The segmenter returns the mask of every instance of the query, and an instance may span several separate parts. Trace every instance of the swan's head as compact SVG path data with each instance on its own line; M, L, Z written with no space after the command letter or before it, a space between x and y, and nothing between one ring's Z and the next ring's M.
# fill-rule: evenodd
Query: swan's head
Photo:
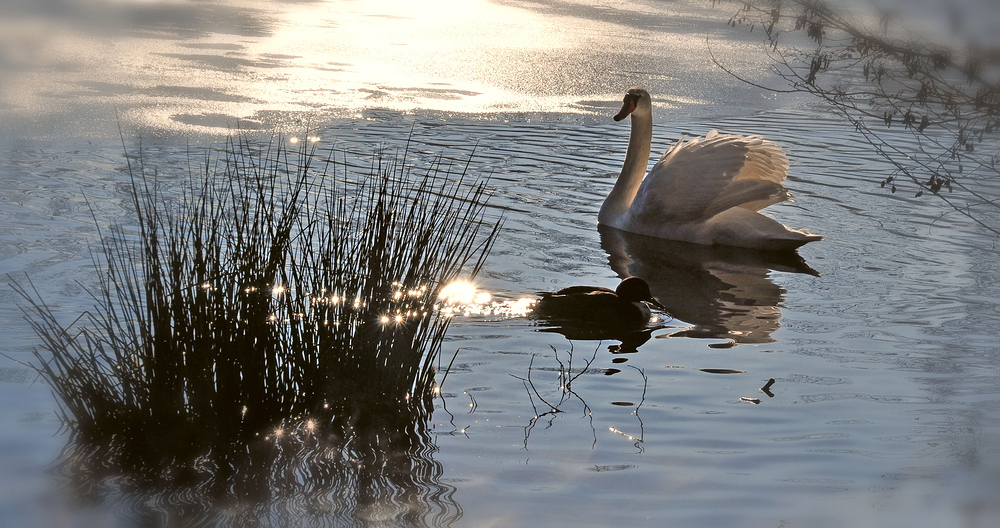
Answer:
M637 87L632 87L625 95L623 101L623 105L619 113L614 116L614 121L621 121L634 112L640 105L643 101L647 107L651 103L649 94L644 89Z

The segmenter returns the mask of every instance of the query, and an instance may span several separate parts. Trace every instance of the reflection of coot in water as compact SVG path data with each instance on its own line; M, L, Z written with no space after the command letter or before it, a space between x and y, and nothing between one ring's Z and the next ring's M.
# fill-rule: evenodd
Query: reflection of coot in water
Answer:
M626 277L615 290L596 286L573 286L554 292L543 292L533 311L533 316L554 325L550 330L560 333L571 339L616 339L622 341L621 351L631 351L649 339L651 330L646 328L650 321L651 313L648 303L660 309L666 310L651 294L647 283L639 277Z
M780 304L786 291L767 277L773 271L819 275L796 253L775 253L728 247L713 247L670 241L637 235L605 226L599 226L603 248L608 252L610 267L621 276L641 276L646 280L652 293L672 317L695 326L672 335L691 337L728 338L740 343L772 343L771 334L780 327Z

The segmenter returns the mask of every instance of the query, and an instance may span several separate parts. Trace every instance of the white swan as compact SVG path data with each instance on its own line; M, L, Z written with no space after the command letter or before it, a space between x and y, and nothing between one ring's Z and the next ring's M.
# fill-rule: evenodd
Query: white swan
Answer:
M683 138L666 152L644 178L650 154L652 135L652 109L650 95L642 88L631 88L625 96L622 110L613 118L618 122L631 114L630 139L621 173L599 212L598 223L626 231L653 237L709 245L723 245L765 250L790 250L824 237L805 230L792 229L757 212L762 208L791 198L781 184L787 174L789 162L779 146L760 137L720 134L713 130L703 138L695 138L685 143Z

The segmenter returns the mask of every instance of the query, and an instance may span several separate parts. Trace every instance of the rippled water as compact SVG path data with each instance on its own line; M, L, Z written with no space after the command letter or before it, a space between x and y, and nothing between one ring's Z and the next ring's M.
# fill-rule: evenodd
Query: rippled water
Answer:
M449 379L447 388L461 402L460 388L473 396L476 411L454 418L468 436L441 439L442 456L455 457L460 484L456 499L500 525L585 518L630 523L669 519L685 524L744 525L879 523L868 518L922 519L932 511L947 524L979 515L991 493L979 486L996 480L996 344L987 321L997 315L997 261L992 239L934 203L891 194L877 186L887 170L843 126L810 113L787 112L711 124L732 131L762 133L788 148L796 203L771 208L780 221L826 234L828 240L804 247L799 253L821 276L787 271L788 267L670 247L629 247L629 265L593 226L597 208L610 183L625 135L611 127L532 127L519 133L518 149L539 152L539 169L498 176L505 190L498 201L513 211L484 286L510 295L580 283L615 284L615 275L642 274L678 320L704 331L663 329L623 363L603 345L540 332L525 321L488 321L459 325L450 332L469 369ZM531 375L536 388L552 403L561 395L555 371L572 351L578 367L593 357L587 373L576 379L562 413L533 418L549 409L515 377ZM659 145L683 132L702 133L705 129L673 123L658 129ZM773 399L757 389L774 377ZM742 344L728 348L720 330L741 333L727 337ZM760 406L746 403L742 397L761 398Z
M237 118L254 127L310 133L362 172L376 148L404 149L417 167L440 160L490 176L492 217L504 215L504 228L476 285L500 303L575 284L614 286L624 274L642 275L671 316L629 346L564 335L527 318L501 313L455 317L441 353L443 366L455 355L426 431L392 468L413 467L413 478L377 480L385 489L350 510L373 525L392 521L464 526L568 525L689 526L993 526L1000 517L997 490L1000 486L1000 352L995 329L1000 318L1000 263L994 235L933 198L879 187L892 170L846 125L815 107L768 99L707 68L702 47L676 34L722 35L724 24L701 11L678 16L672 3L648 2L652 13L540 1L524 8L497 1L490 10L519 9L528 29L546 29L549 38L491 51L478 31L468 49L486 54L474 74L460 75L453 62L434 62L463 35L454 25L424 50L417 36L400 32L394 46L408 46L402 80L383 79L376 64L382 45L351 47L352 61L336 61L353 32L337 33L318 56L293 31L334 32L338 2L316 15L308 3L230 10L213 3L169 8L99 50L116 59L104 62L61 55L106 22L96 15L81 30L44 43L61 59L45 67L58 78L0 110L21 119L32 142L6 127L0 166L0 272L30 278L57 315L69 321L92 306L85 289L96 284L88 248L98 241L97 227L132 220L122 146L106 137L119 103L129 149L141 144L164 182L178 181ZM800 249L799 260L653 241L596 229L597 210L619 171L629 127L609 121L620 96L608 87L642 81L660 95L653 149L657 154L682 135L721 131L762 134L787 150L792 170L787 186L797 199L768 209L780 222L827 236ZM153 512L182 510L205 499L187 489L150 497L117 479L84 491L54 462L67 445L49 389L25 366L36 338L17 310L11 288L0 290L0 520L18 526L131 525ZM297 468L273 497L267 521L332 525L344 519L322 515L328 497L295 493L309 471ZM370 4L351 5L351 22L399 23ZM570 94L553 93L538 68L575 81ZM742 39L724 40L727 58L747 59ZM134 49L145 66L115 78ZM37 86L37 78L22 75L5 86ZM510 70L500 85L488 85L495 68ZM996 183L979 182L981 192L997 197Z
M470 161L476 173L491 173L492 209L506 217L504 230L477 285L502 301L574 284L615 285L622 274L642 274L673 316L633 353L612 353L617 342L570 339L529 319L497 315L458 317L451 326L442 356L457 355L432 419L433 459L440 467L440 484L454 488L443 508L462 525L599 524L795 525L814 526L938 520L946 525L996 518L994 485L998 482L997 347L993 329L998 317L998 263L992 237L933 200L889 193L878 185L887 170L845 126L805 108L706 123L659 123L654 141L657 151L684 133L703 133L710 128L763 134L787 148L793 170L788 185L797 201L772 207L771 214L789 226L810 228L828 238L800 249L803 262L775 261L753 254L708 250L599 232L595 220L599 204L611 186L627 139L627 127L611 123L527 122L425 118L373 112L368 119L336 122L321 134L337 151L369 155L373 138L401 149L409 140L412 159ZM14 149L5 154L3 264L6 272L29 272L47 301L67 316L88 307L81 288L93 280L86 246L97 239L88 203L101 223L128 218L123 160L115 146ZM3 369L4 471L4 516L51 520L42 503L62 497L42 471L66 443L51 413L54 401L26 369L10 363ZM18 319L11 291L3 293L6 354L25 361L32 334ZM186 166L188 146L149 144L146 155L163 162L162 174ZM771 396L759 389L772 377Z

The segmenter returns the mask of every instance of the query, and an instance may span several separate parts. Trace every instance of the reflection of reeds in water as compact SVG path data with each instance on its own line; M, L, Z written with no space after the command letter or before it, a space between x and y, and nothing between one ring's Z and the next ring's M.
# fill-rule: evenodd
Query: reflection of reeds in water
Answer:
M344 516L360 520L403 520L412 515L444 515L434 523L444 523L459 510L450 500L451 488L439 482L440 469L431 459L427 424L432 408L434 364L448 320L433 309L438 291L466 268L475 276L500 226L483 222L487 197L483 181L466 182L464 171L454 174L438 164L416 176L399 160L376 155L368 176L354 180L336 173L340 163L310 150L287 151L280 143L258 146L244 139L230 142L223 155L208 161L187 190L169 200L140 160L130 169L137 228L116 227L104 240L98 266L104 269L96 307L81 326L61 324L31 290L14 285L29 303L25 312L43 342L39 370L55 391L76 437L68 449L64 469L101 490L111 475L125 497L146 486L163 500L136 499L133 505L149 515L220 515L233 519L291 514Z

